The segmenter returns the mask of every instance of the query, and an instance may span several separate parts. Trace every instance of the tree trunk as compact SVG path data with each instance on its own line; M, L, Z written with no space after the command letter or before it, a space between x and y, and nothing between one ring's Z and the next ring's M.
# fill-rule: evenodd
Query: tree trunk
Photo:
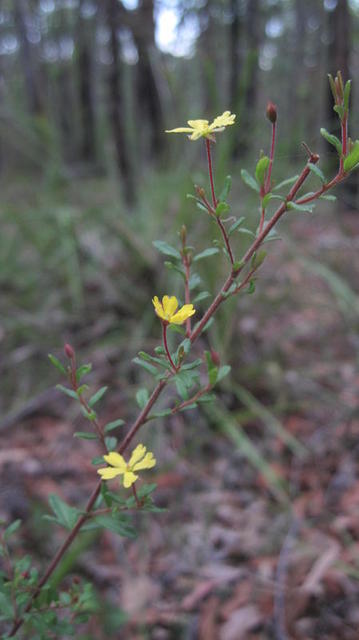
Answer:
M80 113L82 128L81 151L81 158L86 162L96 162L96 125L94 101L93 80L93 62L90 49L94 47L93 31L89 20L83 20L82 15L84 0L80 0L78 21L77 26L77 57L78 77L79 91Z
M243 70L243 103L242 111L240 115L241 121L240 135L238 143L234 149L233 156L237 157L248 151L251 142L250 137L251 128L256 116L255 113L257 103L258 85L258 63L260 39L260 27L259 0L248 0L245 21L245 29L247 36L247 52Z
M18 38L19 37L21 62L24 75L26 92L29 110L32 115L41 115L44 111L43 98L41 92L41 83L36 66L30 41L29 42L26 26L26 11L27 7L24 0L14 0L14 20Z
M106 0L106 11L107 23L110 34L109 47L112 60L109 70L108 77L109 114L116 153L117 165L123 180L124 196L126 201L129 205L133 204L135 197L134 184L124 125L125 119L123 111L123 104L121 86L121 75L119 53L119 46L117 33L118 15L118 7L117 0Z

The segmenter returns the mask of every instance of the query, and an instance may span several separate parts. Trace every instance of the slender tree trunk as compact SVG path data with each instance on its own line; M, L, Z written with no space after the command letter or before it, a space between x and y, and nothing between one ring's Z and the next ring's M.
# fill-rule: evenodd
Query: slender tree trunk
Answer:
M239 87L240 71L241 64L239 47L241 24L240 25L239 4L239 0L230 0L231 23L230 26L230 45L229 49L230 63L230 71L229 102L232 112L236 113L239 105Z
M82 130L81 149L81 156L84 161L89 162L96 162L96 127L93 84L93 63L91 51L94 47L93 34L89 20L82 19L82 13L84 0L80 0L78 21L77 26L77 60L80 108Z
M139 7L135 22L132 23L133 27L133 35L138 52L139 58L137 70L138 72L138 92L140 104L147 116L150 127L150 156L155 159L161 156L164 146L164 138L163 134L164 126L164 119L162 103L156 75L155 55L156 51L155 38L154 5L153 0L143 0Z
M26 26L26 18L27 4L22 0L14 0L14 17L15 25L20 45L20 53L25 82L26 93L27 97L29 110L32 115L41 115L44 110L44 106L41 91L41 85L39 76L37 72L35 61L30 41L29 42Z
M255 118L255 112L257 103L258 85L258 63L260 39L261 34L260 27L261 22L259 8L259 0L248 0L245 21L245 29L247 37L247 52L243 70L243 104L241 116L241 124L240 137L237 145L234 150L235 157L247 152L250 145L250 133L253 122Z
M118 36L117 35L118 11L117 0L106 0L106 11L107 23L110 35L109 46L112 60L108 75L109 113L116 154L118 168L122 177L125 200L129 205L134 204L135 196L133 177L124 126L125 120L123 109L123 105L121 85L121 77Z

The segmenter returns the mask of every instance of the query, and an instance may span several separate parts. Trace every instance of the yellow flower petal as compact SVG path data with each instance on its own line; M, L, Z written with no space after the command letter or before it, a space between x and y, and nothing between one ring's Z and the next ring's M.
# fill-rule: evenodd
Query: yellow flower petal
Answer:
M123 471L117 468L111 467L105 467L107 468L102 468L97 470L97 473L101 476L103 480L109 480L114 478L123 473Z
M159 300L157 296L155 296L152 301L153 304L155 308L156 313L161 319L166 320L165 313L164 315L163 307Z
M189 120L188 123L192 129L196 129L205 130L207 127L208 129L209 122L208 120L202 119L198 119L196 120Z
M230 111L226 111L220 116L216 117L210 126L211 129L218 128L220 128L228 126L233 125L235 120L236 116L235 114L231 114Z
M162 305L164 313L166 317L166 319L170 319L170 318L175 312L178 306L178 302L176 297L174 296L168 297L170 296L164 295L162 301Z
M135 464L142 458L144 457L146 452L146 448L143 444L139 444L134 450L129 461L128 466L132 469Z
M190 133L192 132L192 128L180 127L170 130L165 130L166 133Z
M124 475L123 482L123 486L126 488L128 488L137 480L138 476L134 474L134 473L130 471L126 471Z
M148 452L145 456L142 461L139 462L133 466L133 471L138 471L144 469L148 469L153 468L156 464L156 460L153 455L152 452Z
M107 455L103 456L106 462L116 468L120 469L122 473L123 473L127 466L123 456L116 452L111 452Z
M183 324L190 316L194 315L195 311L195 310L192 304L185 304L178 312L171 317L170 322L170 323L177 324Z

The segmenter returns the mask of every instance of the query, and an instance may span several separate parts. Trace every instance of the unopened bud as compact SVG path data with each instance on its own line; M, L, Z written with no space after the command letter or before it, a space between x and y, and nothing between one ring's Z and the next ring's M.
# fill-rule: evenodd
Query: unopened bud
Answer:
M195 185L195 190L198 196L203 199L204 197L205 199L205 190L201 187L197 185Z
M64 347L64 351L66 356L70 359L74 358L75 356L75 352L73 348L70 344L66 343Z
M183 247L184 246L186 245L187 235L187 229L185 225L184 224L181 228L180 232L180 236L182 243Z
M267 105L266 112L266 116L271 123L275 125L277 118L277 108L275 104L273 102L269 101Z
M218 352L213 349L210 350L210 351L213 364L217 367L221 366L220 365L220 358Z

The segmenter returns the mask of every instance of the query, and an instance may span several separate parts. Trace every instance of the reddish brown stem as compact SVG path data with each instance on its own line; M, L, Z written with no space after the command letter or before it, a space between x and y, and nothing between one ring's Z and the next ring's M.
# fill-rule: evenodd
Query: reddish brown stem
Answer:
M272 123L272 137L271 141L270 158L267 175L265 185L265 194L269 193L271 186L271 179L272 169L274 158L275 147L276 137L276 123Z
M217 199L216 199L214 183L213 172L210 143L211 144L210 140L207 137L205 140L207 154L207 158L209 175L211 189L212 197L212 201L214 209L216 209L217 205Z
M76 357L74 353L71 358L70 380L73 390L77 393L79 387L77 382L76 371L77 368L76 363ZM105 442L105 438L103 430L97 418L96 417L90 421L94 424L98 436L102 444L105 451L107 452L107 448ZM80 402L86 413L90 414L92 411L88 403L81 394L78 397Z
M162 322L163 339L163 343L166 353L168 359L170 363L174 373L176 374L178 369L174 363L172 358L168 347L167 336L167 328L168 324L166 322Z
M138 509L140 509L142 505L141 506L141 502L138 497L137 492L135 485L136 484L132 484L132 490L136 503Z
M189 282L190 278L190 260L188 255L183 250L182 255L182 263L184 267L185 271L185 303L190 304L191 302ZM188 338L191 331L191 316L186 321L186 334Z

